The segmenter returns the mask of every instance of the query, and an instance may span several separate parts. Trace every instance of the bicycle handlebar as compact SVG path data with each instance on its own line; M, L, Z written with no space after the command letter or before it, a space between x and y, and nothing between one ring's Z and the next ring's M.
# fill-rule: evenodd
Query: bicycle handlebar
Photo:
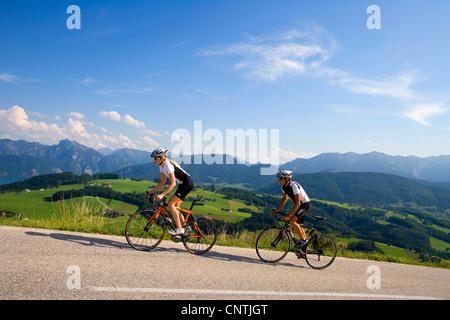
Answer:
M282 212L278 212L274 215L272 214L273 216L276 220L282 222L286 222L282 220L282 217L286 215L287 214L280 213Z
M160 201L156 201L156 198L154 194L150 194L150 198L149 195L148 197L149 193L150 192L146 191L146 197L151 203L156 204L156 203L160 206L167 206L167 205L166 201L165 203L166 197L163 197Z

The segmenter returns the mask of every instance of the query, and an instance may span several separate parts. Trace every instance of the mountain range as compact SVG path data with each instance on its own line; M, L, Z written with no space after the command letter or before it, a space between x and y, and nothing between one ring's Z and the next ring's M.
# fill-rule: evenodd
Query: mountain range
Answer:
M72 172L76 174L86 173L90 174L111 172L127 178L142 178L152 180L159 177L159 171L150 158L150 152L130 149L109 150L105 155L105 150L98 151L70 140L61 140L58 145L47 146L39 143L20 140L0 139L0 178L19 178L23 179L42 174L64 172ZM309 159L297 159L281 165L279 169L289 169L298 174L325 172L373 172L389 174L432 182L440 182L442 186L450 188L450 155L446 155L422 158L414 156L391 156L383 153L375 152L360 154L349 152L347 153L324 153ZM231 162L236 164L230 164L230 156L224 156L216 155L216 159L222 157L223 164L182 164L183 168L192 176L197 183L213 183L244 184L253 188L268 185L273 181L273 176L260 176L261 164L248 165L231 158Z
M84 173L93 174L101 172L110 172L128 166L149 162L150 156L148 152L130 149L120 149L108 155L104 155L97 151L73 141L67 140L60 141L58 145L47 146L36 142L28 142L21 140L18 141L6 139L0 139L0 178L27 178L38 175L50 173L71 172L78 175Z
M415 156L391 156L383 153L375 152L365 154L349 153L324 153L309 159L296 159L283 165L282 168L290 169L298 173L335 172L374 172L391 174L409 178L438 182L450 182L450 155L437 156L422 158Z

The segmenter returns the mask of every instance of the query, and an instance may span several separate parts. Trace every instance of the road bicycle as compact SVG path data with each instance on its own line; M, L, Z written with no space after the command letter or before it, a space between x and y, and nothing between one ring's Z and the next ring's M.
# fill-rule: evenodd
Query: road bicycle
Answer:
M132 248L142 251L148 251L157 247L165 237L168 225L175 231L175 227L168 213L165 208L167 207L166 197L157 202L157 210L147 209L139 210L130 217L126 225L125 232L125 237ZM209 251L215 245L217 238L217 229L214 220L206 216L196 216L192 213L192 209L197 202L203 202L202 198L194 198L191 206L189 210L177 208L182 216L184 217L182 213L186 214L183 225L186 234L179 236L171 236L173 241L178 242L182 241L186 249L193 254L203 254Z
M311 216L316 219L313 227L302 225L300 226L309 230L305 245L300 249L295 249L295 253L299 259L301 258L305 259L308 265L314 269L324 269L330 266L335 259L337 250L334 240L329 235L320 234L316 229L318 221L327 219L320 216ZM275 263L281 261L289 252L291 241L296 245L298 243L290 226L289 222L285 222L283 227L274 226L266 228L258 237L256 243L256 252L260 259L269 263ZM278 221L282 221L278 216L279 212L275 217Z

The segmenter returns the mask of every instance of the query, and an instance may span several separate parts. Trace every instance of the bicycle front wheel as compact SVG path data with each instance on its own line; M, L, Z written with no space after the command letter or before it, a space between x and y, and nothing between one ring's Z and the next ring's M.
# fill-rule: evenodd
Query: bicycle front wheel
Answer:
M190 220L186 227L186 234L183 238L183 242L185 247L190 253L195 254L203 254L209 251L213 247L216 242L217 238L217 231L215 222L211 218L204 216L199 216Z
M125 236L130 246L137 250L146 251L153 249L158 246L164 237L166 230L165 219L160 215L154 216L155 211L149 210L140 210L133 214L127 222L125 230Z
M287 234L283 232L281 228L275 227L270 227L262 232L258 237L256 243L256 252L260 259L266 262L270 263L274 263L279 261L283 259L287 254L289 250L290 244L290 240Z
M308 265L314 269L324 269L331 265L335 259L337 251L335 243L333 239L327 235L316 235L308 244L306 250L306 256L305 258Z

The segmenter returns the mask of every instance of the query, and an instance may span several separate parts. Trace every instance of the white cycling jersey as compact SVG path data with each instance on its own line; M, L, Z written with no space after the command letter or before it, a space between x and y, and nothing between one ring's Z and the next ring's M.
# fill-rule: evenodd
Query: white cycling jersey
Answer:
M180 167L175 166L168 160L166 160L163 166L159 166L160 172L164 174L168 179L170 174L170 173L174 172L176 181L179 185L186 181L190 175Z
M289 184L285 187L282 187L283 192L287 194L291 199L295 201L295 196L296 194L300 194L300 199L302 204L309 202L310 202L310 200L308 196L300 184L296 182L291 180Z

